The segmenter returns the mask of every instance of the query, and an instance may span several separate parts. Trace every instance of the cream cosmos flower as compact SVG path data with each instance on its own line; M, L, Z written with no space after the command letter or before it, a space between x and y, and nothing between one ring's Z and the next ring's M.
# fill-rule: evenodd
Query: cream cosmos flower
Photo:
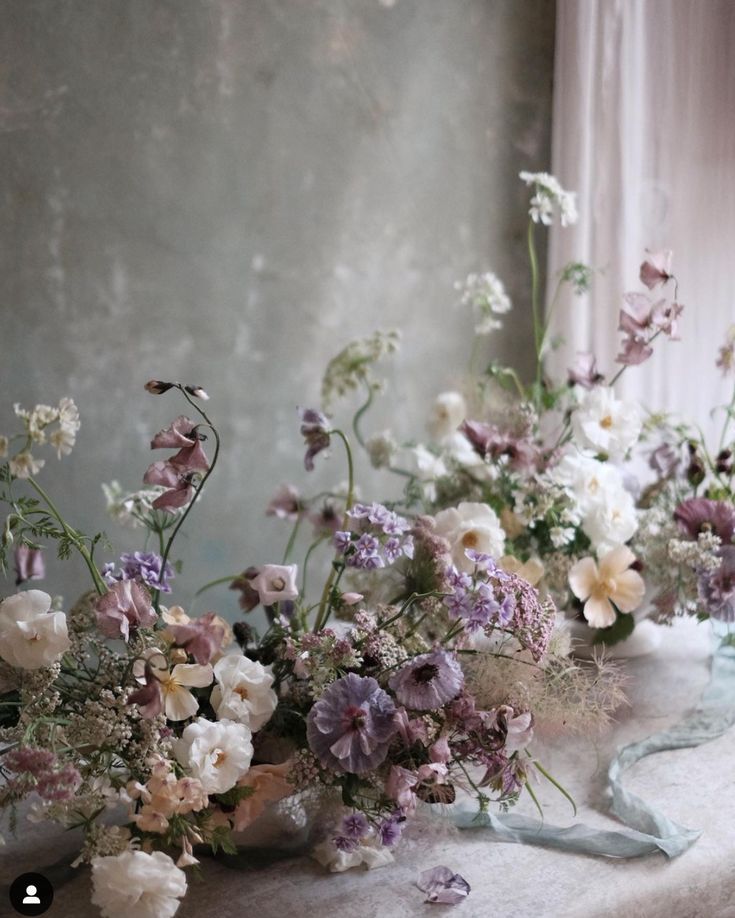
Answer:
M59 611L50 612L51 598L47 593L37 590L28 590L9 597L0 603L0 656L12 666L30 670L50 666L70 647L65 613Z
M616 619L616 607L621 612L630 613L640 606L645 590L645 583L638 572L630 569L631 564L635 561L635 556L627 546L621 545L604 555L598 563L591 557L584 558L575 563L569 573L569 583L574 595L584 603L584 615L591 627L604 628L613 624Z
M627 451L638 439L642 425L641 411L637 403L616 399L612 388L599 386L584 393L572 415L572 426L575 442L582 448L590 448L596 452L615 457L624 455Z

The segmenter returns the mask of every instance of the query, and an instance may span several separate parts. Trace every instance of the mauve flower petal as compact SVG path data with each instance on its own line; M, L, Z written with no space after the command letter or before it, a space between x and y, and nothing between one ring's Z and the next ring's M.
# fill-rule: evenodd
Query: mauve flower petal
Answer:
M426 901L432 903L454 905L464 900L469 894L471 887L461 875L455 873L445 866L437 866L418 875L417 886L427 894Z
M172 448L177 449L188 446L193 446L196 438L191 435L196 425L186 416L180 415L166 428L158 432L151 441L151 449L166 448Z

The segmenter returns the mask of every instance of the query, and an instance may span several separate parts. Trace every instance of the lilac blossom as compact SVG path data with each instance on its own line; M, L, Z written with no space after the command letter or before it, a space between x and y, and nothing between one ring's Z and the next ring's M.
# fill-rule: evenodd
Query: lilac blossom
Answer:
M464 674L455 657L443 649L438 649L429 653L419 655L399 669L389 680L389 686L394 692L399 702L408 708L416 710L433 710L439 708L456 697L464 686Z
M391 565L402 557L412 558L414 554L414 545L413 536L408 533L412 525L404 518L380 504L363 504L357 503L347 513L347 517L356 522L355 531L338 530L333 538L336 550L342 554L348 567L371 570Z
M472 889L464 878L447 867L443 866L438 866L419 874L417 881L418 888L426 894L426 902L447 905L455 905L463 901Z
M172 566L167 562L162 574L162 557L152 552L135 552L122 554L120 558L121 568L117 571L113 562L104 565L103 572L104 579L109 585L117 581L136 580L144 584L151 589L167 593L171 592L169 581L174 575Z
M330 426L327 417L321 412L314 409L299 409L301 424L300 431L306 442L307 450L304 460L304 464L307 471L312 471L314 467L314 457L319 453L328 448L330 444Z
M330 684L314 705L307 718L307 738L310 747L324 767L342 773L362 774L379 766L385 759L396 730L394 719L395 705L390 697L373 678L350 673Z

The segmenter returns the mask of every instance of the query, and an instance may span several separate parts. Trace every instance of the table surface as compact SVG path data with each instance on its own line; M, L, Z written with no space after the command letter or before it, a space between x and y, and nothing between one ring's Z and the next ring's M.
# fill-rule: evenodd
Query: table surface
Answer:
M625 776L626 787L687 827L704 830L694 847L673 862L658 854L638 861L596 858L492 841L482 830L456 832L431 819L416 827L397 850L395 863L369 872L362 869L331 875L307 858L297 858L253 870L243 861L237 869L213 860L203 860L200 876L189 873L189 890L176 918L240 918L244 913L264 918L282 918L297 909L300 915L341 918L398 918L446 913L446 907L427 905L414 882L419 871L441 864L460 872L472 886L471 896L455 909L459 918L600 918L612 915L629 918L735 918L735 872L732 867L735 850L735 730L699 748L663 752L641 761ZM709 626L683 620L662 631L662 646L655 655L626 661L630 707L618 712L616 725L604 735L557 740L543 748L543 763L573 793L579 808L578 820L600 827L615 827L616 821L605 815L605 772L613 749L669 726L694 705L708 678ZM17 837L0 850L0 915L5 914L7 886L19 873L42 869L73 850L75 838L48 825L37 825L21 822ZM82 868L72 880L60 887L48 915L52 918L85 918L99 915L89 903L89 871ZM569 807L549 785L541 785L538 791L548 821L565 826L575 821ZM518 811L533 812L521 803Z

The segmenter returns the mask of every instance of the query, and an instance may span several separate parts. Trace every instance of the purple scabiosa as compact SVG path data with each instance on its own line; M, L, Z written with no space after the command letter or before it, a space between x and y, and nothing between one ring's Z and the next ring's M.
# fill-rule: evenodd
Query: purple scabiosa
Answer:
M399 702L411 710L433 710L439 708L456 697L464 686L464 674L456 658L445 650L438 649L416 657L396 672L389 680L389 686L394 692Z
M735 545L727 545L720 548L717 552L717 556L721 558L721 565L712 572L702 572L699 577L698 584L699 599L703 602L705 609L713 619L725 622L735 622Z
M319 453L328 448L330 444L330 426L327 417L321 412L314 409L299 409L301 424L300 431L306 442L307 450L304 460L304 464L307 471L312 471L314 467L314 457Z
M725 545L731 544L735 530L735 509L730 503L702 498L691 498L680 503L674 512L674 519L689 538L695 540L702 531L709 530L719 537Z
M131 580L136 580L144 584L151 589L167 593L171 592L169 581L174 575L172 566L167 562L164 570L162 572L162 558L157 554L150 552L136 552L122 554L120 558L121 566L117 571L113 563L106 564L103 573L105 581L110 585L116 581Z
M390 697L373 678L350 673L330 684L313 706L307 718L307 737L309 746L324 767L340 773L362 774L379 766L385 759L396 730L394 719L395 705Z

